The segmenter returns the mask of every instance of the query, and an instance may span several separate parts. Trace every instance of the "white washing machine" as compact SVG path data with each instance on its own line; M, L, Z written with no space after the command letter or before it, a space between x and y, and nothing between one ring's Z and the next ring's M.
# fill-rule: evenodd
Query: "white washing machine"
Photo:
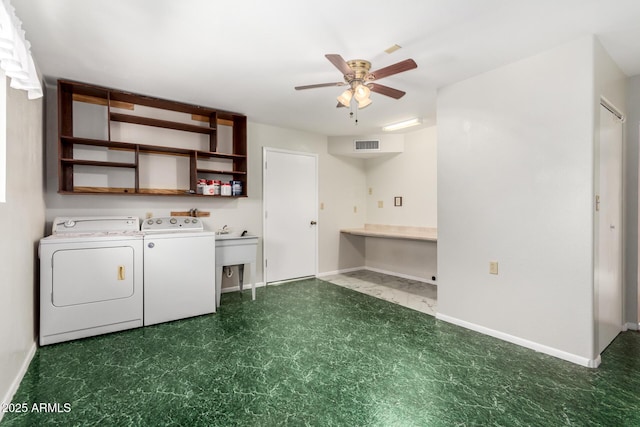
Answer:
M216 312L215 289L215 233L205 231L201 219L188 217L158 217L144 220L141 228L144 235L144 326Z
M41 239L39 247L40 269L40 329L39 338L40 346L143 326L143 241L138 217L59 217L54 220L51 236Z

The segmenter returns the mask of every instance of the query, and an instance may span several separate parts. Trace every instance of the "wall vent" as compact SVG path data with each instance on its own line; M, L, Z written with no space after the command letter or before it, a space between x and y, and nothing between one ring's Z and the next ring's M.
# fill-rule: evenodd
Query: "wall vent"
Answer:
M354 150L357 151L379 151L380 149L380 140L354 140Z

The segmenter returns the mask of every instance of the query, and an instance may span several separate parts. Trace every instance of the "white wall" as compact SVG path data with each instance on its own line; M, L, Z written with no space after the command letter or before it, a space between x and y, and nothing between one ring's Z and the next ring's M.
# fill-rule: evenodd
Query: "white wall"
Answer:
M367 237L365 243L365 265L368 269L433 284L437 284L437 242L415 240Z
M366 222L374 224L386 224L431 227L437 227L437 161L436 126L404 134L404 152L393 156L368 159L366 163L367 189L372 189L372 194L367 196L367 211ZM402 207L394 207L394 196L402 197ZM383 208L378 207L378 201L383 201Z
M0 402L9 403L21 377L36 347L36 311L35 288L38 282L36 277L37 243L44 233L44 215L42 159L43 144L42 129L42 100L27 101L26 92L7 88L7 182L6 203L0 203L0 233L2 240L0 247L0 270L2 274L0 281L0 352Z
M444 88L438 93L438 228L439 318L455 322L583 364L592 363L594 358L593 331L593 143L594 115L593 38L584 38ZM499 261L499 275L489 275L489 261Z
M338 158L327 154L327 140L325 136L260 124L249 121L247 130L248 158L248 197L236 199L213 199L173 196L70 195L57 194L57 89L55 84L47 84L46 135L46 218L49 225L46 233L50 233L50 224L56 216L73 215L133 215L143 218L149 212L156 216L169 215L171 211L181 211L193 208L211 212L211 218L203 218L204 225L211 230L216 230L226 225L232 229L245 230L262 237L262 150L264 146L319 154L319 201L325 205L319 214L319 272L363 266L363 248L340 237L339 229L357 226L364 222L364 208L354 215L352 208L354 203L364 207L365 172L361 160ZM257 265L258 283L263 280L262 264ZM262 258L262 241L259 242L258 259ZM223 283L223 287L236 286L232 281Z
M339 229L359 227L365 222L366 210L366 198L365 194L366 178L363 161L359 159L334 156L327 153L326 143L320 147L319 165L319 197L320 209L318 225L319 245L319 273L326 273L364 266L364 258L365 250L362 240L354 238L356 236L342 235Z

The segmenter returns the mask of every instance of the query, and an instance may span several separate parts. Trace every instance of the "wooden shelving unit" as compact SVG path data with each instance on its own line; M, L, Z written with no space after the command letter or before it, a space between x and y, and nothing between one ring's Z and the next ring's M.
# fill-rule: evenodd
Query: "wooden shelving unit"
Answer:
M65 194L111 194L180 195L207 197L195 194L197 183L200 178L226 177L228 181L240 181L242 185L242 195L233 197L247 197L247 151L246 116L236 113L171 101L73 81L58 80L59 143L58 148L59 176L59 192ZM188 188L155 188L151 186L141 186L141 155L155 155L181 157L188 157ZM112 139L114 123L124 123L136 126L166 129L180 133L206 135L207 141L205 145L196 149L185 146L179 137L168 146L142 143L131 140L120 141ZM80 167L98 172L108 168L111 173L128 170L133 170L133 181L131 186L105 186L77 185L76 175ZM97 106L104 110L103 123L98 123L95 128L106 128L106 134L99 138L76 135L74 130L83 118L76 109L81 105ZM129 153L130 161L84 159L74 155L74 151L80 147L90 147ZM231 139L224 153L218 150L218 126L225 126L231 129ZM148 116L136 111L136 106L147 107L147 111L160 112L164 116L175 114L190 118L190 122ZM199 161L223 161L223 166L200 165Z

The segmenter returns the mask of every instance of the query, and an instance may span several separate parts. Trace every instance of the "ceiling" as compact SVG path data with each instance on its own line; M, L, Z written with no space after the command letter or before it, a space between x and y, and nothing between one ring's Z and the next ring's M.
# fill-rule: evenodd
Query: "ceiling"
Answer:
M378 133L383 125L414 117L424 118L424 126L435 123L437 89L589 34L595 35L627 76L640 74L640 0L408 0L355 2L331 0L309 2L297 0L180 0L11 0L27 34L38 69L46 79L66 78L159 97L243 113L251 121L327 135L360 135ZM342 55L343 59L367 59L375 70L411 57L419 64L417 69L383 79L379 83L408 92L399 100L372 93L372 105L358 112L358 125L349 115L349 109L336 107L336 98L345 88L329 87L298 91L293 86L342 81L342 74L323 56L330 53ZM391 54L383 52L395 43L403 47Z

